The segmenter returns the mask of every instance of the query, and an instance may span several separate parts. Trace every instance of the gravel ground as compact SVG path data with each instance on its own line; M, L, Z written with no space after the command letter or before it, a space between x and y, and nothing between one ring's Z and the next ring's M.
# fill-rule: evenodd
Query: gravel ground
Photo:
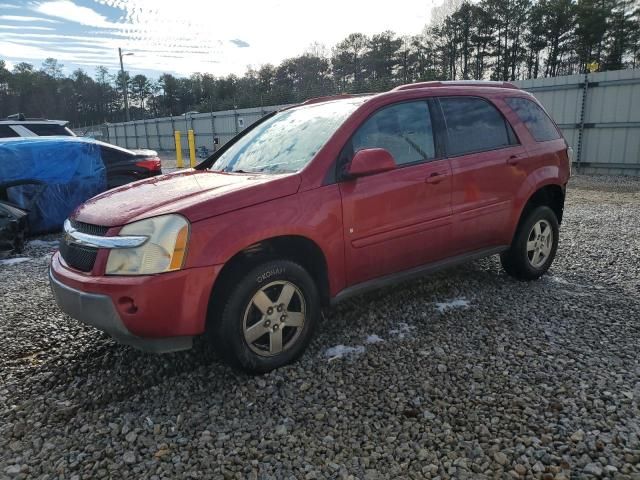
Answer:
M59 313L47 286L46 271L51 245L31 243L24 254L29 260L0 268L0 478L348 478L371 479L406 478L640 478L640 180L576 176L572 181L557 259L549 275L533 283L518 283L502 273L497 258L486 259L418 281L343 303L331 311L310 348L298 363L257 378L234 372L200 350L163 356L147 355L120 345Z

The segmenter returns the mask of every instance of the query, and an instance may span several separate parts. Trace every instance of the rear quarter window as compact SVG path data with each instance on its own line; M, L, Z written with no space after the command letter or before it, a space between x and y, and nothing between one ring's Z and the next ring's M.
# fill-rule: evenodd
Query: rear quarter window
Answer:
M551 120L541 107L534 102L528 99L519 97L511 97L504 99L510 108L515 112L537 142L542 142L552 140L559 139L560 135L557 129Z
M59 135L70 136L69 132L64 126L56 124L25 124L24 126L39 136L57 136Z
M8 125L4 124L0 126L0 138L7 138L17 137L21 136Z
M447 136L447 152L449 156L455 156L498 149L517 143L516 139L509 124L495 106L480 97L444 97L439 99L446 124Z

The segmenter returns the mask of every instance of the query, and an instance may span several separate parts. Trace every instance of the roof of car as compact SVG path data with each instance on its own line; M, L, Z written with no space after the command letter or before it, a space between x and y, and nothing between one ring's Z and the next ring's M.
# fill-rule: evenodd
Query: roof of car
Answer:
M66 126L69 122L64 120L59 120L37 119L30 119L28 118L23 120L15 119L9 119L5 118L0 120L0 124L17 125L42 124L54 124L62 126Z
M516 90L520 91L519 87L510 82L502 81L461 80L455 81L427 81L401 85L387 91L374 93L360 93L356 94L342 93L326 96L311 98L298 104L287 107L286 109L307 105L363 97L376 97L394 94L398 92L437 88L447 88L480 90L488 88L491 89L503 89Z

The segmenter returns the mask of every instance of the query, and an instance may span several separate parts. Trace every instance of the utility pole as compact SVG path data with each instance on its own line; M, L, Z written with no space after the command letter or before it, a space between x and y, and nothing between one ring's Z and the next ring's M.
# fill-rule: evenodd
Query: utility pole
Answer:
M134 55L131 52L123 54L121 49L119 46L118 51L121 70L121 78L123 91L124 95L125 113L125 118L128 123L130 120L130 116L128 100L128 91L126 82L125 73L123 66L123 58L122 60L123 55Z

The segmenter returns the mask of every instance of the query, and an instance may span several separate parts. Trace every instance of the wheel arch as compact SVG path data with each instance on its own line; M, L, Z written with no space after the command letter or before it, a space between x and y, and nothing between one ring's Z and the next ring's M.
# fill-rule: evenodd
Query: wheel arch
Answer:
M212 321L233 286L241 277L244 272L263 262L276 259L284 259L294 261L307 270L316 283L323 306L328 306L330 297L328 264L326 257L322 249L316 242L305 236L299 235L280 235L261 240L250 245L237 252L227 260L217 277L212 287L207 314L207 322Z
M559 224L561 224L564 212L565 194L565 188L557 183L548 183L537 187L538 188L529 195L520 212L517 223L516 228L512 234L515 235L523 221L532 210L539 206L547 206L552 209L555 214Z

